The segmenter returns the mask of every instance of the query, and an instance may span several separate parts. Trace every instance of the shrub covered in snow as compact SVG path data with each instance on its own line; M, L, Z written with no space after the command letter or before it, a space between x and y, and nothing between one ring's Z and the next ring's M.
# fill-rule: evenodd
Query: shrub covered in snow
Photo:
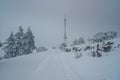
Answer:
M59 49L64 50L67 45L64 43L63 43L59 45Z
M40 52L47 51L47 48L43 47L39 47L38 49L37 47L37 52Z
M80 37L80 38L73 41L72 46L79 45L80 45L84 43L85 43L84 38Z
M80 58L82 55L87 54L92 56L93 57L102 57L103 55L107 55L110 53L107 53L113 51L114 48L120 48L120 45L117 40L117 44L114 40L108 40L103 42L90 44L86 43L82 45L73 46L67 47L64 49L64 52L66 52L70 53L68 52L73 53L75 54L75 58Z

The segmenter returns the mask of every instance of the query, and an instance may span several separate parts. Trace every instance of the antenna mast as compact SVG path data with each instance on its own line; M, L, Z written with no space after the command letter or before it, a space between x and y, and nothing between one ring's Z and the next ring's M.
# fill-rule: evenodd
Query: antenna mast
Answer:
M64 43L67 47L67 40L66 27L66 21L67 23L66 15L64 15Z

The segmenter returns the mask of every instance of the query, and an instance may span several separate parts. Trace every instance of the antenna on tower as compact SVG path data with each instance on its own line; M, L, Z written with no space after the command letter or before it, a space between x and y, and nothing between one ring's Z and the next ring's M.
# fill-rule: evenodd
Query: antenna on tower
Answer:
M65 14L64 16L64 43L67 47L67 39L66 28L67 30L66 25L67 21L66 16Z

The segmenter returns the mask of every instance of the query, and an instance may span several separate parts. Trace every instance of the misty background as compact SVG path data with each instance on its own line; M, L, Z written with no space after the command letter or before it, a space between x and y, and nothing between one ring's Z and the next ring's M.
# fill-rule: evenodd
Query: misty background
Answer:
M67 23L67 31L68 41L70 42L75 39L81 37L85 38L86 39L91 37L98 32L115 31L120 32L120 0L0 0L0 41L4 42L9 36L12 30L15 34L17 32L20 25L22 25L25 33L26 31L29 26L30 25L33 32L35 36L36 45L39 46L46 46L51 47L55 45L58 45L63 42L64 22L64 16L66 13Z

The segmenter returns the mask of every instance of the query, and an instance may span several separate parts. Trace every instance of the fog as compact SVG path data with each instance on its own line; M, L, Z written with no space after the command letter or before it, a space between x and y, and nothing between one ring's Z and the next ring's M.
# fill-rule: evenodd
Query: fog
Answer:
M0 0L0 41L5 41L9 36L12 30L15 34L17 32L20 25L24 28L24 32L26 31L29 25L31 26L31 30L32 30L35 36L36 45L39 46L46 46L50 47L55 45L59 45L62 41L63 43L64 16L66 13L67 23L67 33L68 41L70 42L75 39L80 37L84 37L86 39L90 37L91 37L98 32L113 31L115 31L120 32L120 0Z

